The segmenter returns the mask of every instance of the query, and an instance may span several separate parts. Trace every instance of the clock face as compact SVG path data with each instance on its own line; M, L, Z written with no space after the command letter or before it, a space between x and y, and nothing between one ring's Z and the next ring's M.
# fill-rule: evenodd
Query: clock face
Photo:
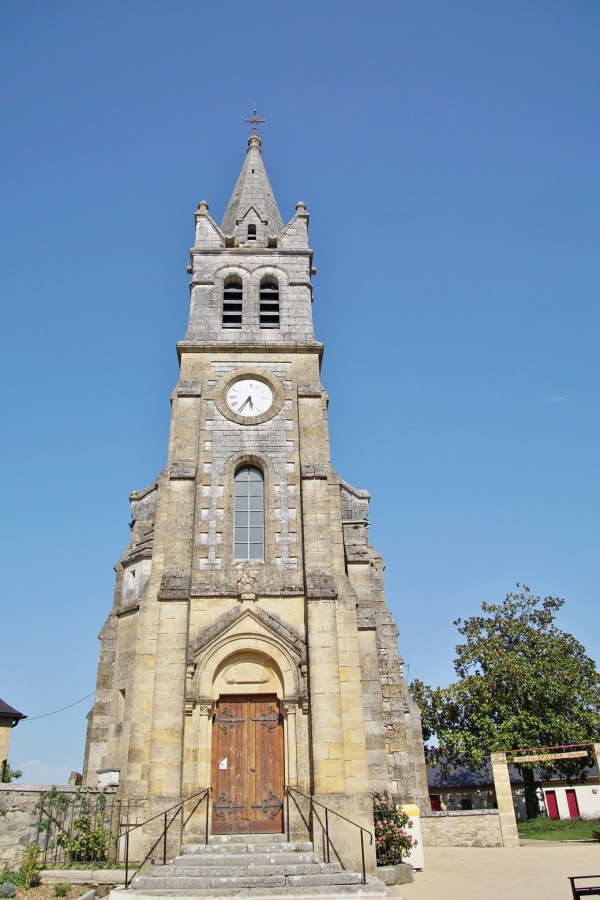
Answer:
M273 401L273 394L268 384L249 378L237 380L227 391L227 404L230 410L238 415L245 417L254 417L262 415L269 409Z

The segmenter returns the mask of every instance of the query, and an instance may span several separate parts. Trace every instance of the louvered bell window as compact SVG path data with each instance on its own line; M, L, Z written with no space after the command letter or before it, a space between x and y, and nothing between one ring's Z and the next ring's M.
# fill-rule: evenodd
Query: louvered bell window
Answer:
M229 281L224 287L223 298L223 312L222 323L224 328L241 328L242 324L242 313L243 287L240 280Z
M279 308L279 285L275 279L266 279L260 284L259 306L260 328L279 328L280 323Z

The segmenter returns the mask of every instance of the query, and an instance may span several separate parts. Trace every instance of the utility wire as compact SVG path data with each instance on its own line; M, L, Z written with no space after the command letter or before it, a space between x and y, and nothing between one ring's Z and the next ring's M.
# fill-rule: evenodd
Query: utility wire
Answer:
M95 694L92 692L79 700L69 705L54 711L41 715L33 717L28 717L23 721L29 722L38 719L50 716L58 713L77 705Z

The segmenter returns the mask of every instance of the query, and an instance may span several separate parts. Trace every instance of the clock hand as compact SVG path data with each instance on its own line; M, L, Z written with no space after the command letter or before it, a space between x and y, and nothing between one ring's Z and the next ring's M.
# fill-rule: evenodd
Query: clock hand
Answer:
M240 414L242 410L248 403L249 401L252 406L250 395L244 402L239 408L237 412Z

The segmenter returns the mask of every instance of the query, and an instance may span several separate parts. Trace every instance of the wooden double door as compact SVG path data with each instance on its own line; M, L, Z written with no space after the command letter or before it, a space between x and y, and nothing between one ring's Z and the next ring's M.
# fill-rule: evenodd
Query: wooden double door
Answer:
M275 833L283 831L284 767L283 723L276 695L257 695L226 695L220 697L216 707L212 737L213 805L212 830L214 834L246 833Z

